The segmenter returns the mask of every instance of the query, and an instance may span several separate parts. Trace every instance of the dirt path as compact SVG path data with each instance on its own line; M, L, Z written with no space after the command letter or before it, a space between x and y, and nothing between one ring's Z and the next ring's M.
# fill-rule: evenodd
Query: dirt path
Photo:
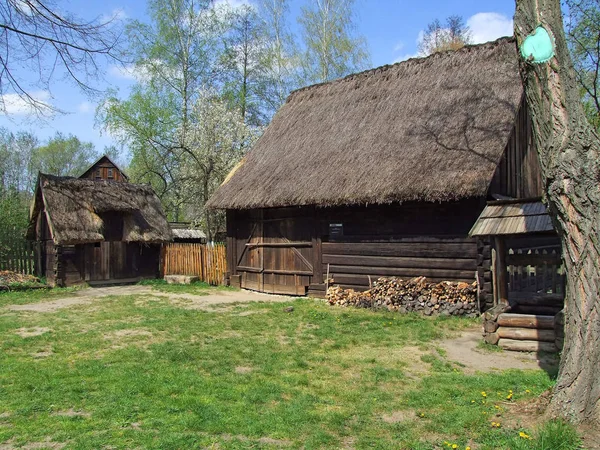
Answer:
M64 308L90 304L100 298L110 296L123 296L130 295L151 296L165 298L181 307L191 309L197 309L216 312L229 310L229 308L220 308L221 305L231 305L240 303L261 302L281 303L293 301L295 297L277 296L247 291L215 291L208 295L203 295L168 293L158 291L149 286L132 285L134 286L119 286L88 288L78 291L74 295L45 302L17 305L8 305L6 309L14 311L27 311L45 313L51 313Z
M477 348L478 343L482 340L482 335L481 330L478 326L476 329L470 329L462 332L460 336L442 341L440 345L446 352L447 359L462 364L466 373L499 371L510 369L519 369L523 370L534 369L539 369L550 370L557 365L557 358L550 355L545 355L541 357L534 353L508 352L490 352Z

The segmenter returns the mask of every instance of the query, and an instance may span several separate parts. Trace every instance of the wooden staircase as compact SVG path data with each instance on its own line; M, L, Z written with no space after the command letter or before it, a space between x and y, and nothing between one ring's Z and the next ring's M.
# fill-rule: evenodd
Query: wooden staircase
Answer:
M496 332L499 337L498 346L507 350L533 352L545 352L552 353L557 352L555 326L555 315L536 315L513 313L503 313L498 316L498 327Z

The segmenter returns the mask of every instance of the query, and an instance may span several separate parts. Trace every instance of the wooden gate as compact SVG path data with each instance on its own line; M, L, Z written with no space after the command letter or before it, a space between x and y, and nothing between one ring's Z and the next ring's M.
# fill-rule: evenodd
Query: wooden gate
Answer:
M312 223L309 217L275 217L280 211L270 211L266 212L260 211L257 217L252 217L244 222L245 240L238 234L238 241L244 248L239 248L236 271L240 276L240 281L242 288L271 293L299 295L305 295L313 274L313 266Z

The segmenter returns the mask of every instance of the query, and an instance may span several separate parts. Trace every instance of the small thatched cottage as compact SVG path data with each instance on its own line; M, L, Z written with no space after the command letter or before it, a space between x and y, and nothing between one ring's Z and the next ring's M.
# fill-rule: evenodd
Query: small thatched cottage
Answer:
M40 174L38 180L31 209L30 222L27 234L28 239L41 242L41 271L51 284L70 285L85 282L91 283L144 278L155 278L159 274L160 244L171 241L172 235L160 202L150 186L63 177Z
M538 157L532 146L531 129L518 64L515 40L506 37L496 41L382 67L292 92L259 141L216 192L207 206L227 210L227 244L231 283L266 292L320 295L328 273L334 284L361 289L380 276L425 276L433 280L474 280L477 271L483 295L491 291L490 246L484 240L467 237L487 201L496 198L519 198L538 197L542 194Z

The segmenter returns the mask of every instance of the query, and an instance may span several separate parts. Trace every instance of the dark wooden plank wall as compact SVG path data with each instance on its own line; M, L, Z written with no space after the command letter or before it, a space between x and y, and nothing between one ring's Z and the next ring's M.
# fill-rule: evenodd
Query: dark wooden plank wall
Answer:
M80 177L83 178L97 180L105 180L122 182L126 182L127 180L123 175L121 171L113 164L105 160L101 160L99 163L93 166ZM109 178L109 170L112 169L113 178Z
M515 126L511 134L504 154L497 168L490 186L489 193L502 195L514 198L529 198L542 196L543 190L541 175L541 170L537 154L533 144L531 121L525 99L523 99L516 121Z
M260 234L286 235L287 239L311 242L310 247L297 249L307 260L312 262L312 275L301 282L310 282L309 294L323 291L328 266L335 284L358 289L368 288L370 282L382 276L395 276L406 278L425 276L434 281L450 280L475 281L475 274L484 264L483 248L479 248L476 239L467 237L468 232L484 207L485 199L469 199L455 202L435 203L414 203L360 207L315 208L309 207L228 212L228 257L230 276L234 279L258 284L260 279L256 272L238 270L239 266L260 268L262 263L268 268L285 271L301 270L297 263L282 259L282 253L268 248L258 248L248 251L246 244L254 242ZM332 238L329 234L330 223L342 223L344 236ZM294 283L292 276L275 273L269 283ZM482 277L489 284L489 266L488 273L481 269ZM278 219L287 218L283 223ZM277 230L269 230L276 225Z
M56 274L55 282L59 285L69 286L87 282L120 280L138 278L155 278L159 276L160 245L146 245L138 243L128 243L120 241L110 241L106 242L55 247L49 244L47 254L47 276Z
M266 292L294 294L304 294L307 286L311 285L314 268L313 240L314 236L313 208L279 208L260 210L229 212L229 221L235 214L235 226L228 225L228 258L230 265L230 275L234 277L239 276L240 283L245 287Z

